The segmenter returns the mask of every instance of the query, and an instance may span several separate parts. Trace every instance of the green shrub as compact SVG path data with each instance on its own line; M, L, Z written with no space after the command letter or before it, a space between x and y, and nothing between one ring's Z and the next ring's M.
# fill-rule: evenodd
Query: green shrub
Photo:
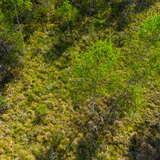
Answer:
M6 103L5 98L2 96L0 96L0 108L4 106Z
M36 110L37 115L40 117L46 115L48 113L48 109L46 105L42 104L38 106Z
M160 40L160 15L156 15L156 16L151 17L144 21L144 22L140 29L139 33L140 37L144 39L145 40L154 42L152 41L155 41Z
M138 85L131 85L128 89L128 91L130 95L131 105L127 107L129 107L128 113L129 112L130 115L134 115L138 110L144 106L145 102L143 95L144 89L143 90L142 86Z
M69 0L65 0L62 5L58 8L56 12L56 16L57 16L63 20L65 22L74 22L77 16L78 12L78 10L71 4Z
M155 53L153 52L149 59L148 64L149 62L150 67L146 68L149 70L150 70L151 74L152 77L154 73L158 73L159 75L160 71L160 53L159 49L154 51L156 52Z
M100 95L104 95L106 94L105 89L107 79L111 73L113 70L114 72L114 66L117 60L118 56L118 51L113 47L111 42L106 41L108 40L101 41L103 40L99 40L90 47L85 53L79 54L74 57L74 61L72 71L72 78L71 95L73 99L75 102L80 100L82 101L86 99L94 98Z
M145 106L144 92L144 88L140 85L136 84L134 85L130 85L125 88L122 88L120 92L116 94L112 97L113 99L111 100L110 107L112 107L114 111L114 112L111 113L112 115L122 117L126 116L126 115L131 118L138 117L141 112L140 113L141 109Z

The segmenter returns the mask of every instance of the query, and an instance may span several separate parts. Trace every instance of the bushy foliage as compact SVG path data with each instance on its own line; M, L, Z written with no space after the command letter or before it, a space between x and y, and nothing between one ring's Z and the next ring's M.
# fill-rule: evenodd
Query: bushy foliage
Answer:
M66 23L66 22L70 23L68 22L74 22L76 19L78 15L78 10L71 4L69 0L65 0L57 9L56 12L56 16L60 18L62 21Z
M141 37L146 40L152 42L156 41L160 39L160 16L158 15L154 15L156 16L153 16L145 20L140 29L139 33L140 37Z
M78 98L83 99L83 98L87 99L94 98L97 96L102 95L102 96L106 94L105 89L105 87L107 83L107 78L110 74L110 73L114 71L114 66L117 60L118 56L118 51L113 47L112 43L107 41L108 40L101 41L103 40L99 40L91 45L87 51L83 53L79 54L74 57L73 68L72 74L73 76L72 82L73 88L73 94L71 90L71 92L73 97L73 99Z
M36 112L39 117L41 117L47 114L48 110L47 106L44 104L39 105L36 109Z
M3 108L6 103L5 97L1 96L0 97L0 109L2 106Z

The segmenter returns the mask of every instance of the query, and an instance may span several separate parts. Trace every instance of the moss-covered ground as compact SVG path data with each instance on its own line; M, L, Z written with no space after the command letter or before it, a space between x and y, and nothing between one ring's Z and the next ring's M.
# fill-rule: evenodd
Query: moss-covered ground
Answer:
M131 10L125 18L125 13L120 15L112 14L110 10L101 12L100 20L95 18L84 15L83 20L76 23L76 25L61 32L57 30L56 24L46 23L46 30L40 26L33 32L25 43L25 49L23 55L19 58L22 64L14 68L12 72L16 75L10 82L6 84L3 90L3 95L7 108L0 116L0 159L3 160L72 160L160 160L160 44L159 40L160 30L160 3L156 2L147 8ZM111 51L105 53L109 55L105 60L102 53L108 43ZM99 54L100 58L92 55L92 53ZM120 26L126 23L120 21L127 21L125 26ZM99 74L103 77L98 78ZM107 66L103 65L107 62ZM107 17L106 22L104 17ZM99 42L102 47L99 47Z

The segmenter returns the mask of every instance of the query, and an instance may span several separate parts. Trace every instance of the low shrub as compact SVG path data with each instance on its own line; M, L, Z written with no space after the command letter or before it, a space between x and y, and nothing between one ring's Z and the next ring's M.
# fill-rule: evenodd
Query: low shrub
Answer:
M94 98L98 96L103 95L102 96L106 94L105 90L106 82L107 84L107 79L111 73L112 72L114 71L114 66L116 63L118 56L118 50L113 47L112 43L107 41L108 40L101 41L103 40L98 40L100 41L95 42L85 53L79 54L74 57L72 72L71 96L72 96L74 102L81 100Z
M78 10L71 4L69 0L66 0L62 3L63 4L58 7L60 8L57 8L56 12L56 16L58 17L66 23L67 22L73 22L75 21L78 14Z
M39 117L43 116L47 114L48 110L47 106L43 104L42 104L38 106L36 110L36 113L38 117Z
M139 33L140 37L147 41L153 42L156 41L160 40L160 15L157 15L153 16L144 21L144 22L140 28Z
M4 106L6 103L5 98L2 96L0 96L0 108Z

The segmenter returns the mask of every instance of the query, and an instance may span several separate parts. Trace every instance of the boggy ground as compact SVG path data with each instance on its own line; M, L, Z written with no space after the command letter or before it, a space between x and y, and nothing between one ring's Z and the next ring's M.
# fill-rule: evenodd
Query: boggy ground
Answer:
M145 20L160 13L160 3L153 1L137 1L134 3L120 1L111 4L110 12L102 11L99 22L94 16L97 16L96 8L89 11L85 12L79 8L80 12L84 13L76 24L59 23L52 27L52 23L38 28L29 35L25 45L25 50L22 57L23 61L21 65L14 68L12 64L7 64L7 69L2 67L6 64L2 62L1 68L5 73L1 81L3 85L3 97L5 97L5 102L1 104L6 107L1 114L0 119L1 130L0 131L0 159L8 160L12 159L41 160L108 160L156 160L160 159L160 118L159 114L160 110L160 98L159 56L159 42L152 43L144 38L139 37L139 32ZM77 91L75 86L70 84L72 76L72 67L75 61L75 55L85 53L99 39L103 40L108 39L119 52L119 56L115 68L112 73L113 78L106 76L107 88L107 94L101 96L97 96L94 100L85 98L81 89L86 87L80 86ZM75 104L71 92L77 94L77 97L84 100ZM5 80L8 70L13 73L13 77L11 81ZM84 90L89 95L89 90Z

